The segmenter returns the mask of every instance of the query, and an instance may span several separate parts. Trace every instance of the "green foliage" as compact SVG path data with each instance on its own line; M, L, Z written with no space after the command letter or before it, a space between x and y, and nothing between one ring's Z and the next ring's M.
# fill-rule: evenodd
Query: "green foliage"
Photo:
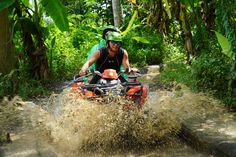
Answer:
M77 67L77 65L80 61L79 57L79 53L77 49L73 47L71 40L68 36L69 36L68 33L65 33L57 32L51 40L50 38L47 42L49 50L48 53L48 58L50 59L49 63L50 63L51 76L53 76L53 78L65 78L69 76ZM55 45L53 44L53 40L55 40Z
M37 96L42 96L47 95L51 92L39 81L35 80L30 79L32 80L25 80L21 78L19 85L18 93L21 97L25 99L30 98Z
M102 30L98 27L93 27L93 23L89 23L85 21L78 23L79 16L74 15L70 17L70 21L72 21L69 32L65 32L63 33L59 31L59 30L55 28L51 28L51 32L49 40L47 40L47 46L49 49L48 54L51 71L52 76L54 76L54 78L61 78L59 79L68 78L72 78L72 75L79 71L79 70L85 61L87 57L89 51L92 47L93 45L98 43L99 42L99 38L101 38L101 32L98 33L99 30Z
M124 35L128 35L127 34L132 28L132 26L137 16L137 12L138 14L137 10L135 10L131 18L125 31L120 34Z
M228 87L229 71L230 68L229 59L225 56L218 50L219 51L216 50L210 53L205 53L200 56L193 61L192 66L192 77L195 83L193 87L199 90L207 91L209 90L215 92L216 95L221 95L223 98L227 92Z
M139 42L147 44L151 44L150 43L147 39L140 37L132 37L132 39L137 40L135 41Z
M188 65L178 62L170 62L170 63L166 65L164 69L161 73L160 78L159 78L163 83L171 85L174 83L179 83L187 85L185 86L191 87L193 83L193 79L191 79L191 67Z
M220 0L222 1L217 1L216 6L216 13L217 31L219 32L226 37L231 44L231 45L235 45L236 41L235 32L235 11L236 1L234 0Z
M209 3L197 0L181 0L181 3L186 5L186 11L187 21L190 26L195 56L190 66L183 64L186 59L186 52L184 46L184 37L183 29L178 18L179 10L178 6L174 2L163 0L160 2L143 0L138 3L142 5L135 8L126 1L124 3L123 8L125 16L124 23L121 29L125 35L122 47L128 51L130 62L133 66L141 67L147 65L165 63L167 65L160 78L165 83L172 82L183 83L194 89L206 91L214 91L214 94L223 97L227 95L228 81L235 79L235 71L230 71L231 66L231 60L222 54L212 30L207 29L207 23L205 15L211 16L211 8L207 8L208 6L214 6L216 21L211 28L218 28L214 30L219 32L229 40L226 41L221 35L217 34L220 45L228 50L223 52L231 52L235 43L235 17L235 0L230 0L214 1L216 6ZM85 60L90 49L94 45L98 43L101 36L103 26L113 24L111 0L88 0L84 1L80 0L62 0L66 5L67 11L65 11L59 0L43 0L39 1L45 10L36 9L31 5L29 0L22 0L23 14L24 18L19 18L15 15L10 15L15 22L14 29L14 35L13 39L16 47L17 55L21 56L22 52L24 52L23 43L20 37L21 25L34 36L40 31L44 32L43 37L46 41L50 66L51 78L71 78L81 67ZM27 65L30 58L24 57L18 61L20 66L18 71L5 76L0 76L0 97L14 93L18 93L25 98L30 97L36 94L47 94L42 83L34 80L29 79ZM0 10L13 4L16 0L5 0L0 2ZM66 12L70 13L69 17L70 27L68 32L60 32L59 30L68 30L68 21L66 18ZM157 32L166 29L165 37ZM53 18L45 17L43 13L49 15ZM148 20L155 21L152 23L146 24ZM53 21L55 22L59 29L55 28ZM163 6L152 7L160 4L164 5ZM30 13L24 11L30 9ZM46 23L48 29L44 28ZM146 18L151 16L151 20ZM37 39L33 37L37 44ZM162 10L156 9L162 7Z
M9 74L5 75L0 75L0 98L1 98L5 95L11 95L13 94L15 90L14 88L14 84L13 77L16 77L14 76L13 76L15 72L16 71L11 71Z
M41 0L41 2L47 12L54 21L58 28L62 31L68 31L69 27L68 21L65 8L64 7L61 3L60 0L49 0L51 1L45 0Z
M49 91L45 88L43 84L39 81L34 80L30 78L29 77L24 71L12 70L9 74L2 76L1 74L0 79L0 98L3 98L4 96L8 96L12 97L17 94L18 95L25 99L27 99L27 98L39 95L47 95Z
M138 29L140 26L134 29L130 30L128 34L124 37L123 47L127 50L129 55L130 63L135 65L138 66L143 66L149 64L149 65L162 63L163 56L164 50L164 46L163 39L156 31L149 28L145 29L145 31L138 31L141 29Z
M22 0L22 3L27 6L29 6L29 0Z
M15 1L16 0L2 0L0 3L0 11L1 11L6 8L7 8L12 5Z
M18 2L17 2L15 6L13 7L19 8L17 9L22 8L22 13L20 13L22 17L20 17L19 16L17 20L23 20L25 21L25 18L30 18L25 22L29 22L30 21L33 25L38 26L40 26L42 30L42 23L39 21L44 18L41 16L45 16L44 12L46 11L46 12L52 19L58 28L62 31L68 31L69 27L69 23L67 17L66 11L64 7L61 3L60 0L49 0L51 1L43 0L38 0L32 1L26 0L22 0ZM5 0L2 2L0 2L0 10L11 6L15 1L16 0ZM21 22L22 25L27 26L28 26L28 24L24 22ZM18 14L17 14L13 17L16 18L20 15ZM15 13L15 12L15 10L13 8L13 13ZM40 28L34 29L37 29L33 31L35 31ZM44 6L42 7L40 9L40 6ZM33 30L29 31L31 33L32 31ZM18 11L17 12L19 13L19 9Z
M67 9L70 14L74 14L83 16L83 17L82 21L84 19L87 21L91 21L92 24L94 22L101 25L106 25L113 24L112 5L112 1L110 0L75 0L77 1L71 0L62 0L65 5L66 5Z
M176 37L175 42L174 42L168 39L168 41L166 38L164 45L165 45L164 50L164 55L163 59L164 63L180 62L184 63L182 62L186 61L186 52L182 45L180 44L179 43L179 39L177 38Z
M228 39L221 34L217 32L215 32L219 43L222 49L222 52L228 57L232 60L235 58L235 54L233 54L231 43L228 41Z

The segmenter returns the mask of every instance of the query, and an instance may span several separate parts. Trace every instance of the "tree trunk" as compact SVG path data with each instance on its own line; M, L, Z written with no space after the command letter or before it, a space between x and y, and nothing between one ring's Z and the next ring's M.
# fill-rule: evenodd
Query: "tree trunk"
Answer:
M13 47L12 46L12 37L10 24L8 18L8 9L4 9L4 10L0 12L0 49L0 73L5 74L9 73L9 72L15 68L16 68L17 62L17 60L15 56Z
M39 32L40 31L39 29L37 34L36 33L35 39L37 40L36 43L33 40L33 35L28 32L23 27L23 38L25 51L28 56L29 56L30 60L30 72L31 76L35 79L40 79L38 80L46 79L48 78L49 70L48 62L46 53L47 49L42 38L42 32Z
M215 5L215 0L205 0L207 1L202 1L201 4L201 11L203 19L204 20L207 31L211 34L215 34L214 31L211 30L215 30L215 17L216 19L215 9L216 3Z
M122 18L122 13L120 0L112 0L112 7L113 11L114 23L115 27L120 27L122 23L123 19Z
M185 5L184 5L180 3L179 6L179 15L178 19L181 26L184 37L184 43L185 41L184 45L187 52L187 63L190 63L190 55L195 55L193 47L192 39L192 35L190 26L188 22L187 17L186 9Z

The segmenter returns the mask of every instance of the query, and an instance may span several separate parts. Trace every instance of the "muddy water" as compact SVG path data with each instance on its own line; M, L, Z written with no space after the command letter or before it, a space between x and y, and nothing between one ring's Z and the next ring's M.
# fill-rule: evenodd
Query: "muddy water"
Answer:
M149 98L143 110L129 109L122 107L130 102L122 99L118 99L112 103L106 104L100 102L99 100L95 102L79 98L78 95L70 91L66 90L59 94L55 94L51 96L45 105L40 106L40 104L36 105L31 102L25 102L18 100L16 104L20 104L21 114L24 123L23 128L17 132L12 132L11 136L13 140L12 144L2 147L0 155L5 156L28 156L44 156L160 156L164 157L173 156L194 156L205 157L211 155L198 152L186 145L175 136L180 132L181 123L191 118L199 118L210 115L214 112L223 112L222 105L217 101L203 94L193 94L184 89L171 92L167 91L157 91L150 93Z

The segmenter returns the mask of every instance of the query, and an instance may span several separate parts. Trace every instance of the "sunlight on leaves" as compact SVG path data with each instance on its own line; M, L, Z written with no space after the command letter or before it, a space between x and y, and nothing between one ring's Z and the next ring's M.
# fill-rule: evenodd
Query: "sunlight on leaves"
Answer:
M149 44L150 43L147 39L140 37L133 37L132 39L136 40L137 41L142 43Z
M221 34L215 31L215 33L217 37L217 39L222 49L222 52L231 59L235 58L234 57L234 56L231 45L227 38L225 37Z

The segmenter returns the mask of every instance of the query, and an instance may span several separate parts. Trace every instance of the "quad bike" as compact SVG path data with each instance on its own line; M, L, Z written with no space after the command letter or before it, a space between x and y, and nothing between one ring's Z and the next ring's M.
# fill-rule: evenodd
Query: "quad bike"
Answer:
M134 104L138 107L136 108L141 108L144 104L146 100L148 92L147 86L142 84L143 83L138 82L137 77L141 76L141 74L137 71L132 70L128 73L127 70L122 71L118 73L113 69L106 69L102 74L98 71L93 71L95 70L89 71L87 75L83 76L75 76L74 79L72 86L71 84L71 89L76 92L81 96L90 99L94 99L101 98L107 102L108 103L112 102L114 99L119 98L134 102ZM95 84L89 84L88 78L91 76L95 75L95 74L100 76L102 78ZM119 80L119 76L123 74L127 74L128 76L128 81L123 83Z

